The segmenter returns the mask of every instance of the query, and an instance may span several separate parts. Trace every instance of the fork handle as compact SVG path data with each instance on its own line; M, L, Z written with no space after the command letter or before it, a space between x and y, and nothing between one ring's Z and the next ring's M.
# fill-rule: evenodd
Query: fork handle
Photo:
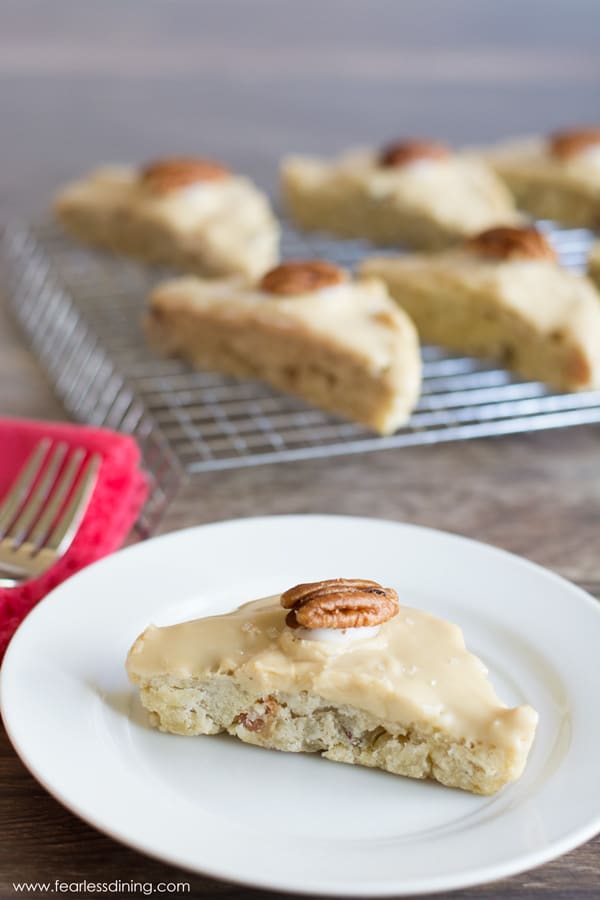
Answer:
M22 583L29 577L25 572L12 566L0 565L0 588L8 588L13 587Z
M16 586L22 582L22 580L13 578L0 574L0 588L8 588Z

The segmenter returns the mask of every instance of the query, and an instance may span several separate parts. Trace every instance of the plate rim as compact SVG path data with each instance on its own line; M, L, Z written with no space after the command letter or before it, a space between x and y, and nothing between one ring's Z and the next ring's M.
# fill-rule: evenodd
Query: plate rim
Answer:
M386 518L332 514L292 513L279 515L247 516L195 525L169 532L124 548L84 568L56 587L29 613L8 646L0 672L0 713L12 747L27 770L50 795L73 814L111 839L161 862L194 874L204 875L241 886L308 896L356 897L424 895L439 891L451 891L485 884L531 870L559 857L592 839L600 832L600 809L594 818L561 838L554 839L547 847L523 853L517 862L506 861L447 875L428 876L418 882L379 882L344 883L338 879L335 884L314 884L305 888L291 887L288 881L271 876L266 880L246 880L217 865L196 866L170 852L166 855L149 846L144 839L127 836L96 819L74 801L64 796L62 789L53 786L31 761L9 723L10 715L6 713L6 672L18 664L20 643L28 641L29 633L47 605L45 601L62 593L64 585L86 579L98 567L110 565L113 558L144 553L148 545L175 543L184 535L225 528L242 523L271 523L283 520L299 523L308 521L332 524L338 521L382 525L414 532L436 535L466 546L472 550L508 557L510 564L519 566L553 582L577 597L596 615L600 615L600 602L585 590L551 569L495 545L456 533L418 524Z

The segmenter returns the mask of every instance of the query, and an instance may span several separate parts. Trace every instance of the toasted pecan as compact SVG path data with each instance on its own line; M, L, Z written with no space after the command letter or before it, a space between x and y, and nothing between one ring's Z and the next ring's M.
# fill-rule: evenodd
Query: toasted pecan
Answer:
M156 194L165 194L191 185L200 182L221 180L229 174L229 170L219 162L198 158L171 158L152 162L140 169L140 182Z
M265 726L276 714L281 706L271 694L266 699L262 699L257 702L255 709L241 712L236 719L236 723L251 732L259 732L263 730Z
M487 259L497 260L528 259L542 259L556 261L556 253L543 235L533 227L498 226L484 231L468 239L465 244L466 248L477 255Z
M342 629L356 627L374 626L383 623L397 614L399 609L397 593L391 588L385 588L376 582L362 579L334 579L310 583L300 584L288 590L281 595L280 601L283 607L290 610L286 618L286 624L292 628L302 627L310 629L323 628Z
M282 263L265 274L259 284L259 288L264 292L280 295L294 295L307 293L342 283L347 280L347 273L341 268L331 263L321 260L308 260L304 261L290 261Z
M399 140L386 146L381 150L378 160L380 165L384 167L400 167L419 160L439 160L447 158L451 153L445 145L435 141L416 139Z
M564 160L570 159L595 146L600 146L600 127L589 127L583 128L564 130L556 132L550 136L548 142L550 153L559 159Z

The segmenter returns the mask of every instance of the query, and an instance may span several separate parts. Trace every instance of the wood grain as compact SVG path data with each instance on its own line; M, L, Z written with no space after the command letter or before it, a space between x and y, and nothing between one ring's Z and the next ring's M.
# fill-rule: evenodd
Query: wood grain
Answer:
M294 6L272 0L225 0L221 4L191 0L147 0L142 4L76 4L66 0L4 0L0 10L0 211L4 220L39 215L55 185L101 160L151 158L159 154L198 150L242 167L274 191L276 160L286 150L335 150L355 141L382 141L403 133L438 136L462 142L598 119L600 8L595 0L506 0L501 4L475 0L307 0ZM162 530L234 517L273 513L324 512L374 516L428 525L471 536L522 554L600 592L598 426L204 475L192 492L184 492L167 516ZM0 736L0 897L14 896L12 881L137 880L147 882L190 880L192 898L274 896L183 873L124 847L88 827L56 803L23 768L3 732ZM535 871L498 883L454 894L458 898L593 900L600 898L600 843L598 839ZM65 417L37 366L0 306L0 414L44 418Z

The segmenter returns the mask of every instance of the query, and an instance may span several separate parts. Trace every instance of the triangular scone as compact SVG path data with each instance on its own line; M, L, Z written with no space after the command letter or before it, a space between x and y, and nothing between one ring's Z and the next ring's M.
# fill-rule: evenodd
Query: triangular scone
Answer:
M351 280L343 270L326 262L283 263L257 283L249 285L234 281L205 281L194 278L176 279L162 284L151 294L146 326L150 342L160 351L184 358L199 368L211 369L235 376L261 380L324 409L358 421L381 433L390 433L407 420L419 396L421 371L418 339L413 324L388 295L384 283L374 279Z
M76 239L140 260L210 277L237 274L247 277L256 277L274 265L278 258L279 227L266 197L249 179L230 172L221 164L201 159L166 159L138 169L131 166L109 166L96 170L81 180L66 186L55 198L54 211L61 222Z
M361 275L383 278L393 297L415 322L422 340L474 355L495 358L523 376L568 390L600 388L600 296L589 279L560 268L546 239L532 228L496 228L469 240L462 248L435 254L366 258L361 267Z
M338 236L365 238L377 244L397 246L402 243L415 248L433 249L447 246L492 225L516 223L519 217L509 192L489 166L475 157L454 153L436 142L404 139L379 150L372 149L351 151L334 160L296 155L285 158L281 166L282 190L287 209L294 222L304 229L330 232Z
M294 587L282 595L248 603L232 613L161 628L150 626L137 638L126 660L129 677L139 688L143 705L150 711L150 722L163 731L185 735L229 733L246 742L280 750L318 752L330 760L364 765L415 778L432 778L445 785L489 795L522 774L536 729L537 713L528 705L510 709L497 698L482 662L466 650L460 628L421 610L398 606L396 592L369 581L337 579Z
M540 219L550 219L575 227L599 228L600 224L600 127L564 130L548 136L534 136L512 139L482 150L481 156L496 172L513 194L518 206Z

